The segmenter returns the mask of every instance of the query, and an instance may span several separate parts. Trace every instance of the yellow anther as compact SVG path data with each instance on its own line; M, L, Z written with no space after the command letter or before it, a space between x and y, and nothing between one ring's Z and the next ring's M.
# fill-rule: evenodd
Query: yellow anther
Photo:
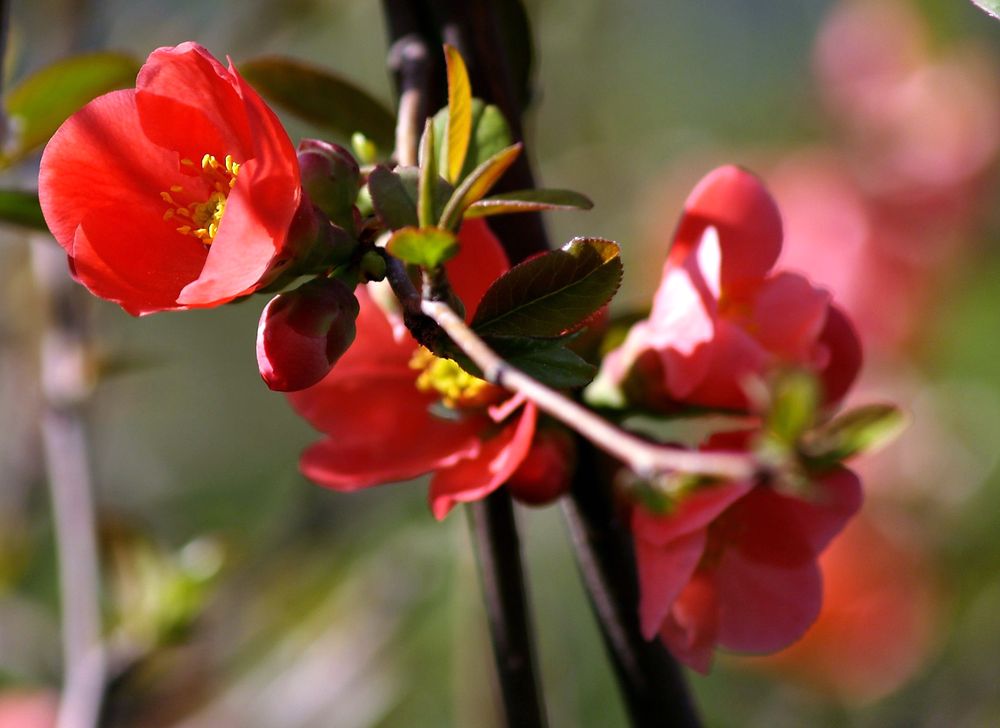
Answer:
M415 382L417 389L423 392L436 392L441 395L442 401L446 406L453 409L464 406L484 405L490 394L491 384L468 373L453 360L437 357L424 347L420 347L414 353L409 362L410 368L420 372Z
M181 204L175 200L171 193L179 194L185 191L185 187L178 185L172 185L169 192L161 192L160 196L170 207L164 214L163 219L168 220L177 216L189 219L192 224L176 228L177 232L195 237L207 245L211 245L218 232L226 206L228 194L235 184L240 165L231 155L226 155L224 167L213 154L205 154L201 159L201 178L210 191L207 198L202 201L185 201ZM195 167L194 161L185 158L179 161L184 166ZM185 196L189 199L193 196L189 191ZM194 189L198 189L197 183Z

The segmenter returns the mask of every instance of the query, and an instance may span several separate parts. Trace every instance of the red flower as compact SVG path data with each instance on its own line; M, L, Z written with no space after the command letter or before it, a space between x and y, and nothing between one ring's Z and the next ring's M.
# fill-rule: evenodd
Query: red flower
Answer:
M48 227L69 257L74 276L94 294L116 302L132 314L220 305L263 286L290 257L288 229L302 197L295 150L275 115L230 64L228 71L200 45L189 42L152 52L138 75L136 89L113 92L95 99L67 120L51 139L43 154L39 177L39 197Z
M535 429L536 411L533 404L505 398L505 392L464 372L452 360L440 359L418 345L408 332L395 329L364 286L357 290L360 305L355 342L327 377L313 387L288 395L292 404L303 417L328 437L306 449L299 466L307 477L325 486L346 492L434 472L429 495L433 515L442 519L456 503L479 500L502 485L520 465L529 450ZM451 282L471 314L490 283L509 267L501 247L483 221L469 221L460 229L460 253L446 265Z
M641 595L639 608L642 631L649 640L658 635L680 661L706 674L716 645L732 650L758 653L778 651L800 637L819 615L822 599L822 577L816 558L862 504L859 479L849 470L836 469L816 481L808 498L793 497L766 486L740 482L704 488L683 499L672 514L657 516L637 507L632 518Z
M781 249L782 225L777 206L757 178L741 169L730 165L711 172L691 193L674 239L650 317L633 327L624 344L605 359L603 374L655 406L679 403L743 410L747 405L745 382L777 364L799 365L815 371L823 382L828 403L842 399L860 368L860 348L852 326L842 312L830 302L829 294L798 274L771 271Z

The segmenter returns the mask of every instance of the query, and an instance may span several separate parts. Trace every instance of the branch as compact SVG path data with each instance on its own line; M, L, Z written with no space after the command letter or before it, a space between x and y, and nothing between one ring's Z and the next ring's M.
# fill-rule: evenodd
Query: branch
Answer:
M469 505L470 524L475 544L485 603L507 724L519 728L543 728L546 724L544 708L538 687L532 635L520 556L520 546L511 499L505 490L497 490L483 500Z
M50 303L49 318L42 343L41 374L45 403L42 420L44 452L53 509L61 601L64 683L58 718L58 728L91 728L97 724L105 688L106 658L102 641L99 593L99 567L90 469L82 407L90 392L87 361L87 335L83 314L87 302L79 300L81 291L69 278L63 253L46 238L33 241L32 253L36 280Z
M642 728L652 728L667 725L683 728L697 728L700 723L681 669L659 640L647 641L641 633L636 608L638 601L637 579L629 535L615 516L615 508L608 490L599 486L602 474L602 459L590 443L579 440L577 448L578 461L572 486L572 497L561 501L577 555L578 565L602 627L602 635L623 692L624 702L633 725Z
M754 479L762 470L753 457L742 453L700 452L679 449L650 443L615 426L569 398L546 386L509 364L487 346L454 311L442 302L422 301L421 311L437 323L474 363L483 371L485 379L512 392L522 394L544 411L579 433L609 454L621 461L641 477L649 478L672 472L680 472L732 480Z
M537 670L521 560L519 539L509 494L502 489L493 493L483 502L470 505L470 523L477 554L506 724L512 728L544 728L547 722L536 676ZM400 164L416 164L419 137L429 110L444 104L443 68L439 38L435 38L430 12L421 0L382 0L391 38L390 65L394 70L400 99L396 139L396 157ZM420 297L401 262L387 258L387 277L403 308L404 321L419 342L440 332L420 311ZM435 54L427 54L432 46Z

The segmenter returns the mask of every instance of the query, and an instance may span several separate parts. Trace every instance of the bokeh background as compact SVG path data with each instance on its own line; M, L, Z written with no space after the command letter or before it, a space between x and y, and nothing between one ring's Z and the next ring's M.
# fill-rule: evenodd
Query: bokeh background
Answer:
M1000 143L1000 24L959 0L804 0L794 3L573 0L527 1L536 47L536 103L528 118L530 151L545 184L587 192L596 209L549 219L555 241L586 233L621 241L627 270L618 313L648 305L684 195L714 165L735 161L757 171L775 191L787 222L785 262L831 288L860 324L868 356L856 401L896 400L913 416L913 426L895 445L859 464L869 493L864 513L825 557L828 600L820 622L803 643L772 659L722 657L711 676L690 679L710 726L980 726L1000 724L1000 366L1000 221L995 184ZM209 311L131 318L116 307L82 296L102 373L89 404L90 441L104 547L108 638L142 656L110 695L117 725L294 727L494 726L490 655L474 561L461 511L439 524L430 517L421 484L401 484L350 496L321 490L297 475L296 456L316 435L259 381L252 349L261 299ZM58 599L52 529L39 434L38 353L45 306L33 274L28 236L13 228L0 231L0 727L34 711L43 726L59 679ZM16 80L79 47L147 52L191 38L236 62L272 52L325 64L390 101L383 24L378 0L267 0L67 2L13 2L9 77ZM553 727L625 725L625 718L577 575L559 509L520 511L549 713ZM8 183L31 185L38 160L6 173ZM317 132L287 118L293 139Z

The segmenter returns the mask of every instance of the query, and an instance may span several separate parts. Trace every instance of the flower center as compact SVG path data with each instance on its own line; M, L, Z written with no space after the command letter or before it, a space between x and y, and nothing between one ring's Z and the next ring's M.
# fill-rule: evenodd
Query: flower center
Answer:
M409 362L410 368L420 372L415 383L418 390L422 392L436 392L441 395L444 405L452 409L487 404L492 398L494 387L487 382L468 373L453 360L435 356L427 349L421 346L414 353Z
M195 175L207 183L210 190L208 198L204 200L191 200L192 195L181 185L172 185L169 191L160 192L161 197L169 206L163 216L163 220L182 219L184 224L176 228L177 232L197 238L207 246L213 242L225 211L228 195L235 184L240 166L229 154L225 158L224 163L220 163L214 155L205 154L201 161L201 171L195 171ZM193 170L196 166L191 159L181 159L180 164Z

